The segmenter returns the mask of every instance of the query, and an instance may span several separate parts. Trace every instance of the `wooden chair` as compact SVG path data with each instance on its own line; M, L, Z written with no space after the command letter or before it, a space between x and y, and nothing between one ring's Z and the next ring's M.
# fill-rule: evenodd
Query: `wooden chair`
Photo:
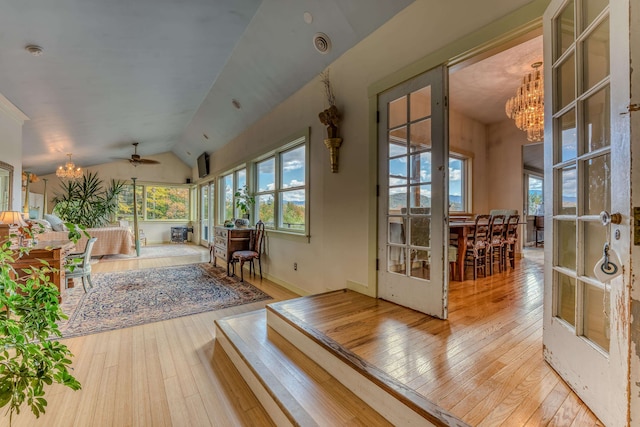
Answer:
M535 243L536 248L540 242L542 245L544 245L544 217L542 216L534 216L534 223ZM542 231L543 233L543 239L539 241L539 232Z
M518 224L520 217L519 215L510 215L507 219L504 241L505 267L509 265L513 268L515 268L515 253L518 237Z
M506 226L506 219L505 215L492 215L490 221L489 227L488 250L488 259L490 275L492 275L494 270L494 265L498 264L498 271L502 273L505 262L504 242Z
M487 262L489 229L491 217L490 215L477 215L475 221L475 225L473 233L467 242L467 249L465 255L465 266L473 266L473 277L476 281L478 270L482 270L485 277L487 276Z
M255 277L255 271L254 260L257 259L259 266L261 279L262 279L261 260L261 253L263 252L264 238L265 233L264 224L260 219L256 224L255 229L251 231L249 250L233 251L232 258L235 270L235 263L240 262L241 281L243 281L243 266L246 261L250 261L250 271Z
M86 287L85 280L89 283L90 287L93 287L91 280L91 266L90 262L92 249L98 238L94 237L89 239L83 253L70 253L66 258L70 261L65 267L65 288L68 288L68 283L69 279L80 278L82 279L82 283L85 293L86 291Z

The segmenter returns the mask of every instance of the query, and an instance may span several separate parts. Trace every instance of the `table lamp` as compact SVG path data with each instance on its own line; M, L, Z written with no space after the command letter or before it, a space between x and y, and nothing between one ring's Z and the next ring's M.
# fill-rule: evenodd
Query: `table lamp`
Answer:
M19 227L23 227L27 226L26 222L23 219L22 213L17 211L2 211L0 214L0 223L2 223L2 227L0 227L0 239L10 238L13 233L18 237L13 241L13 246L19 246L22 241L22 234L19 230Z

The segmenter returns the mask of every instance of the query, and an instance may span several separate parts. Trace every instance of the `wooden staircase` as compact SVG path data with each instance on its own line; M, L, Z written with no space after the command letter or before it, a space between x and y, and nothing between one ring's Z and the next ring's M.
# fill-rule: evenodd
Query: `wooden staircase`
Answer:
M268 305L266 309L216 320L216 338L277 426L351 425L468 426L465 422L438 407L405 385L397 381L318 331L287 309L289 300Z

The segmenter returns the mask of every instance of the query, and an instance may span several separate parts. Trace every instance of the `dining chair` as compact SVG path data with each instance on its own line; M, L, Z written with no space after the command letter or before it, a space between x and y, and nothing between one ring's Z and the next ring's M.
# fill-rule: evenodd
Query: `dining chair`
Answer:
M518 225L520 217L519 215L511 215L507 218L506 227L504 241L505 267L510 264L511 268L515 268L515 255L516 247L518 239Z
M506 216L500 214L491 216L489 228L488 249L489 274L492 275L494 271L494 265L498 264L498 271L502 273L505 262L504 242L506 226Z
M91 237L87 243L84 252L80 253L72 253L67 255L66 258L68 262L65 266L65 288L68 288L68 283L69 279L80 278L82 279L82 285L86 294L86 285L85 281L88 282L90 287L94 287L91 280L91 262L90 264L92 248L97 240L97 237Z
M243 267L245 262L250 261L250 271L255 277L255 271L254 260L257 259L259 266L261 279L262 279L261 258L261 254L263 251L265 230L263 221L259 220L256 224L255 229L251 231L249 250L242 250L233 252L232 257L235 270L235 263L240 261L241 282L244 282L243 273Z
M482 270L485 277L487 276L487 263L489 228L491 217L490 215L478 215L475 219L475 226L473 232L467 241L467 249L465 255L464 263L465 267L469 266L473 266L473 279L476 281L478 270Z

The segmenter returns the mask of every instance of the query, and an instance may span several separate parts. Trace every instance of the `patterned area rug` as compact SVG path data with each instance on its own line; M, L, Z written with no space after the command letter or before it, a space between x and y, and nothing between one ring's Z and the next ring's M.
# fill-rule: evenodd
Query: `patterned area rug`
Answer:
M70 318L59 325L64 338L90 334L160 321L193 314L270 299L271 297L247 282L241 283L237 277L228 277L224 268L214 266L208 263L110 273L92 274L93 287L85 293L79 280L74 288L64 290L62 308Z
M163 245L141 246L139 257L135 255L135 250L133 255L124 255L120 254L112 255L105 255L100 258L100 262L125 260L130 259L143 259L181 256L196 255L208 251L208 249L201 246L185 244L167 244Z

